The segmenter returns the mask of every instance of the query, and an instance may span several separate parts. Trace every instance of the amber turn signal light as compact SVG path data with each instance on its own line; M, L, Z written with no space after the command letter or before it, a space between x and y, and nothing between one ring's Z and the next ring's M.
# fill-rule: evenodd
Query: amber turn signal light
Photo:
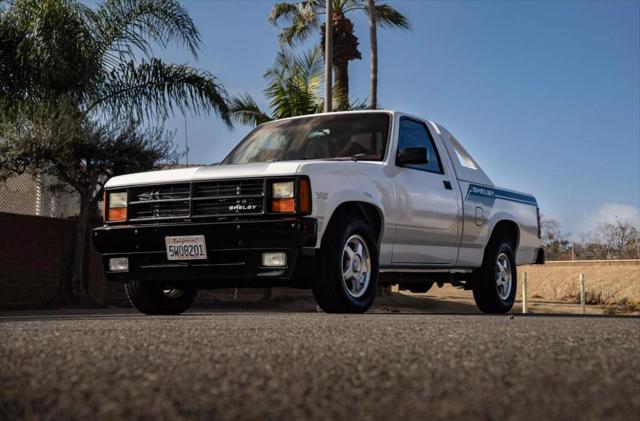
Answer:
M272 199L272 211L274 212L287 213L291 213L295 212L295 198L289 198L285 199Z
M126 221L127 217L127 209L126 207L124 208L110 208L108 211L108 215L107 220L110 222L119 222Z

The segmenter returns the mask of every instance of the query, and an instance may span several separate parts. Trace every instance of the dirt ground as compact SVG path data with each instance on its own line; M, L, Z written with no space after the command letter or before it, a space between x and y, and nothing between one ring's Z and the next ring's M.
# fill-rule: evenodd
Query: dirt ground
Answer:
M586 314L618 314L640 315L640 260L630 262L551 262L542 266L519 266L519 281L527 272L528 282L528 312L533 313L564 314L581 314L579 302L579 274L584 272L587 302ZM435 286L425 294L414 294L407 291L398 291L397 286L392 287L392 295L378 296L371 312L418 313L479 313L474 301L472 292L456 288L446 284L441 287ZM274 288L268 296L268 290L220 290L200 292L198 301L200 305L232 308L239 307L259 309L275 306L279 311L316 311L315 301L309 291L280 288ZM516 303L512 311L518 313L522 311L522 282L519 282Z

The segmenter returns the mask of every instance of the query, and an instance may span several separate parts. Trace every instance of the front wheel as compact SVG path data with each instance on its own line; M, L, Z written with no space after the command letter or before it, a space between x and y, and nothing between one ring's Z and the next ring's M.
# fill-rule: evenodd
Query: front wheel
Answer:
M517 273L513 251L509 243L503 240L497 239L488 244L482 266L474 275L473 284L473 293L475 301L480 310L486 313L494 313L503 314L508 312L512 307L515 301L517 285Z
M329 313L365 313L371 306L375 298L378 276L378 251L376 242L370 226L360 218L347 214L343 214L333 221L327 233L321 249L320 267L312 288L315 299L322 310Z
M197 289L189 287L178 287L171 285L167 285L152 281L131 280L124 286L126 294L132 306L141 312L150 315L176 315L184 312L191 306L197 294Z

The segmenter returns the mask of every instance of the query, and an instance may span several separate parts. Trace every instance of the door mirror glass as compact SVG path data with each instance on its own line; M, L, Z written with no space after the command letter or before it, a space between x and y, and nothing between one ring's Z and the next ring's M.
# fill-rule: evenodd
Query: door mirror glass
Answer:
M423 147L407 147L399 151L396 162L397 166L412 165L420 165L429 163L429 158L428 149Z

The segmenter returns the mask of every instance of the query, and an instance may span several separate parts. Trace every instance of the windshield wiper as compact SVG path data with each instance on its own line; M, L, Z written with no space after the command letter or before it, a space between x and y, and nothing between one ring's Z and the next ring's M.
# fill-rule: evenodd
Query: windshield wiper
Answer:
M353 161L357 162L360 158L371 155L369 154L364 153L360 153L350 156L346 157L342 157L326 158L326 160L346 161Z

